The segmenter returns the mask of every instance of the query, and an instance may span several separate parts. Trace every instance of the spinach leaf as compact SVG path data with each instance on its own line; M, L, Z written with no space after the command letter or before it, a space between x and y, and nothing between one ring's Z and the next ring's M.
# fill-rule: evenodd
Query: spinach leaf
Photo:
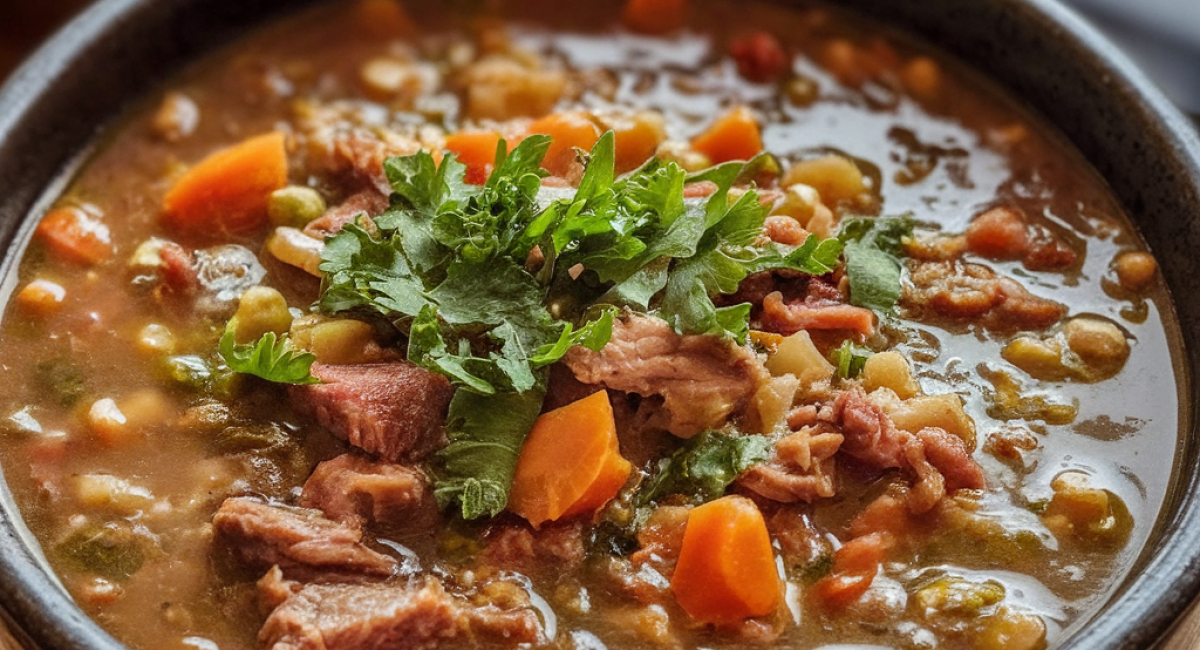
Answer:
M238 373L249 374L277 383L296 384L319 384L320 380L310 374L311 367L316 358L314 354L299 351L292 343L287 335L278 336L273 332L264 333L259 340L251 344L236 344L234 337L236 317L230 320L220 340L218 352L230 369Z

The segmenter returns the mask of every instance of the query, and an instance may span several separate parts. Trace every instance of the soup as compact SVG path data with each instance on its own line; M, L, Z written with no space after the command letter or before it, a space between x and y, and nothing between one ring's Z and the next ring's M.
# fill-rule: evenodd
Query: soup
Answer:
M993 86L921 44L823 6L637 0L568 10L543 1L432 8L366 0L314 8L199 62L117 126L38 225L23 255L0 339L11 388L2 414L5 476L64 585L84 610L131 648L594 647L750 647L1042 648L1101 602L1126 573L1157 515L1171 470L1179 407L1170 348L1176 328L1154 262L1087 161Z

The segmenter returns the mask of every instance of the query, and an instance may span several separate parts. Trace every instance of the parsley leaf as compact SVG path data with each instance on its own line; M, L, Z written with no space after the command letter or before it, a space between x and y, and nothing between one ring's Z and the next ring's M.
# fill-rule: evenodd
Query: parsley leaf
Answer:
M882 218L857 218L844 220L837 237L844 245L845 271L849 281L850 301L854 305L871 309L882 316L890 315L901 295L902 268L899 260L903 255L902 239L912 236L913 221L905 217L886 217Z
M640 507L672 494L686 495L695 505L721 497L729 485L743 472L752 466L768 459L773 445L771 439L762 435L729 435L707 430L690 439L669 457L660 460L653 476L639 492L636 499Z
M837 348L830 353L830 359L836 370L836 376L840 379L853 379L860 374L867 360L872 356L873 352L868 348L853 344L850 340L846 340Z
M238 373L249 374L277 383L296 384L319 384L320 380L310 374L310 369L316 357L310 353L299 351L292 343L287 335L279 336L272 332L266 332L257 342L250 344L236 344L234 336L236 317L229 321L219 343L218 352L230 369Z

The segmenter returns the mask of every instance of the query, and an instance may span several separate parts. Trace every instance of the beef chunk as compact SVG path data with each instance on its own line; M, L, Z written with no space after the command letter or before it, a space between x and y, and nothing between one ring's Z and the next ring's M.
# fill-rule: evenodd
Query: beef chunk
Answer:
M537 571L539 566L551 566L564 571L572 571L582 564L585 553L582 522L576 521L546 524L534 531L526 522L515 519L501 520L491 525L485 534L486 545L484 555L490 563L500 567L528 574Z
M298 587L270 614L259 634L260 645L271 650L418 650L445 647L474 647L488 643L502 643L508 646L541 641L541 631L536 613L528 606L506 609L491 605L476 606L451 596L436 579L428 578L423 584L377 583L308 584ZM266 585L273 590L271 597L277 598L280 591L275 585Z
M427 476L418 468L373 460L351 452L319 464L304 485L299 505L320 510L331 519L346 522L366 522L394 529L399 528L415 531L432 529L438 522L438 511Z
M1058 322L1067 312L1062 304L1034 295L1013 279L1001 276L985 266L955 261L938 262L918 262L910 268L910 285L904 288L903 304L918 314L968 324L979 321L986 329L998 331L1029 330L1043 330Z
M397 572L397 563L392 558L374 551L362 544L362 532L357 526L329 521L318 511L264 503L250 498L229 498L222 505L213 518L214 534L218 544L228 549L239 562L248 568L261 571L277 565L290 574L306 575L344 572L388 576Z
M352 445L390 461L417 460L447 444L443 426L453 389L446 378L405 361L396 363L342 365L313 364L312 374L325 383L290 387L292 404L299 412L312 417Z
M614 324L611 341L598 353L578 345L568 352L563 360L581 382L645 396L657 395L664 398L658 425L681 437L690 437L706 429L722 425L730 415L739 412L747 405L767 373L757 356L746 349L714 337L693 335L679 336L663 320L642 316L631 316Z

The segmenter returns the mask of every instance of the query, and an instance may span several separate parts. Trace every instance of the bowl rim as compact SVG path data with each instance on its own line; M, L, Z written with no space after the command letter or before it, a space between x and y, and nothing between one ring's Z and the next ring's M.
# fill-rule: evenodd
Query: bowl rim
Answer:
M0 241L6 249L0 272L6 279L17 257L13 245L33 226L30 219L70 177L100 134L117 121L131 102L145 95L188 63L277 14L313 1L249 0L219 4L241 6L213 11L207 0L99 0L58 31L0 85L0 178L17 179L0 203ZM1200 137L1190 122L1118 49L1076 13L1053 0L993 0L959 4L959 0L925 0L921 3L898 3L893 0L847 0L841 3L869 15L902 18L905 30L915 32L995 80L1010 93L1028 100L1035 80L1022 91L1021 74L963 54L971 47L947 36L930 13L971 11L974 5L1005 12L1049 51L1076 57L1071 61L1051 59L1056 65L1103 73L1093 84L1110 92L1112 111L1129 117L1145 132L1157 155L1169 164L1180 198L1200 207ZM1181 432L1175 466L1175 488L1165 500L1156 530L1130 575L1098 615L1059 641L1055 648L1121 650L1150 647L1170 629L1200 593L1200 548L1193 543L1200 533L1200 471L1197 467L1196 405L1200 404L1200 389L1192 379L1200 367L1200 306L1187 322L1176 300L1186 350L1181 352ZM13 624L20 639L32 647L61 650L121 650L125 648L79 609L58 582L19 516L10 491L0 475L0 598L0 620ZM1089 157L1105 148L1104 137L1075 133L1048 100L1030 102L1040 117L1065 132L1069 141ZM128 46L130 36L147 33L153 26L172 25L176 43ZM1112 188L1136 223L1140 199L1118 186ZM64 117L63 104L84 99L93 101L78 120ZM148 73L144 79L120 79L121 62L133 62ZM1180 279L1167 277L1172 296L1182 296ZM112 91L91 82L96 78L118 80ZM43 140L49 143L37 160L30 153ZM201 27L195 35L180 30L183 24ZM97 73L96 59L114 68ZM1112 171L1100 169L1103 178L1113 185ZM20 183L32 177L41 183Z

